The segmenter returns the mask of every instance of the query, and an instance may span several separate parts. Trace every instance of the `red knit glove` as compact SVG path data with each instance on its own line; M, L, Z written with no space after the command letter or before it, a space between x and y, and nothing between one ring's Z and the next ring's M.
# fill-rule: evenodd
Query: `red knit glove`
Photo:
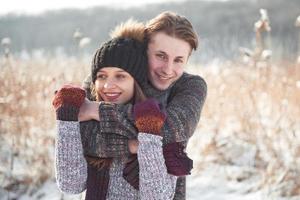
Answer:
M84 101L86 96L85 90L80 87L74 85L66 84L67 85L63 85L63 87L56 92L52 103L56 111L56 116L57 120L70 121L78 121L78 116L80 107Z
M187 155L184 151L184 148L182 144L178 142L173 142L175 143L170 143L163 146L163 152L168 173L177 176L182 176L189 175L191 170L193 167L193 162Z
M135 153L134 155L130 155L127 161L123 170L123 178L131 185L137 190L139 189L139 165L138 161L137 156Z
M160 108L157 100L151 98L142 102L135 104L133 108L133 112L135 121L135 124L138 129L139 132L148 133L150 133L156 135L161 135L161 129L163 125L166 118L166 114L160 110Z

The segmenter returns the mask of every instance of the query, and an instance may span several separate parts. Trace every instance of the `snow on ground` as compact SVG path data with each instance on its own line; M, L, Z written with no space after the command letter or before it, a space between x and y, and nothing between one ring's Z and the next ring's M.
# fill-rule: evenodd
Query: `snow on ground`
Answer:
M196 132L192 138L188 150L188 152L194 161L194 168L191 175L187 177L187 200L299 200L300 197L288 198L281 198L266 189L261 190L259 186L261 183L262 178L260 172L253 165L253 163L255 152L251 145L247 145L238 140L234 140L233 138L229 138L231 145L226 145L227 139L217 139L222 142L223 149L226 153L226 158L232 160L231 164L214 162L217 158L215 154L204 156L199 156L198 148L193 148L197 145L204 146L210 142L213 135L208 133L202 134L196 131ZM4 191L0 188L0 200L14 199L23 200L80 200L82 195L67 195L63 194L59 191L55 182L55 178L51 178L44 183L40 188L27 190L27 193L21 195L10 193L8 199L8 193Z
M238 173L244 170L249 170L247 169L240 169L236 167L228 166L212 165L209 166L201 172L193 173L187 179L187 200L263 200L267 199L274 200L295 200L300 199L300 197L290 198L273 198L261 191L252 191L251 193L251 188L255 187L257 183L259 177L254 176L246 180L240 182L232 180L233 181L228 180L228 176L231 174ZM32 194L25 194L18 198L20 200L80 200L82 195L65 195L61 193L58 189L54 179L50 179L36 191ZM5 195L0 198L0 200L6 200L8 195ZM14 195L10 193L10 197L13 197Z
M239 188L247 188L247 185L244 183L231 183L220 180L208 173L207 174L197 175L191 175L187 180L187 200L242 200L257 200L262 199L259 192L255 193L245 194L238 192ZM79 200L81 197L81 195L63 195L58 189L54 179L49 180L32 195L28 194L25 194L20 197L19 200ZM0 199L3 200L7 198L7 194ZM10 193L10 197L14 197L14 195Z
M240 181L242 182L225 180L226 177L224 176L226 169L224 169L224 166L213 166L207 169L200 174L192 175L187 178L187 200L299 200L300 196L291 198L284 198L276 196L272 196L268 191L264 191L260 190L254 191L254 188L256 188L259 181L259 177L255 175L248 180ZM231 172L234 173L234 170L238 170L240 169L235 169Z
M238 191L239 188L243 190L243 189L248 187L247 184L243 183L232 183L218 180L216 177L208 176L209 175L204 175L202 176L192 176L187 179L187 200L242 200L240 199L247 200L257 200L261 199L261 194L260 192L250 193L249 194Z
M189 176L187 180L187 200L263 200L267 199L286 200L295 200L300 198L271 198L266 196L263 192L259 191L250 193L246 193L248 189L254 185L251 181L243 182L225 181L222 177L218 179L219 173L215 173L218 167L213 167L200 174ZM55 180L51 179L46 182L41 188L36 191L33 195L27 194L22 195L18 200L80 200L82 195L63 195L58 189ZM7 196L6 195L0 198L2 200L6 200ZM10 196L13 197L13 195Z
M187 177L187 200L299 200L300 196L291 198L283 198L276 194L276 189L270 188L264 188L260 187L262 182L262 176L259 170L254 166L256 149L251 145L235 138L231 137L221 137L217 139L217 146L222 147L222 151L227 153L222 155L228 162L220 162L220 157L216 154L212 153L204 155L199 152L202 150L201 146L204 147L211 143L214 134L209 132L203 133L201 134L198 129L192 138L188 147L188 154L194 161L194 168L191 175ZM9 193L9 194L0 187L0 200L10 200L14 199L23 200L80 200L82 195L67 195L63 194L59 191L55 182L55 178L50 178L39 188L29 188L25 194L20 194ZM18 168L19 167L14 167L16 173Z

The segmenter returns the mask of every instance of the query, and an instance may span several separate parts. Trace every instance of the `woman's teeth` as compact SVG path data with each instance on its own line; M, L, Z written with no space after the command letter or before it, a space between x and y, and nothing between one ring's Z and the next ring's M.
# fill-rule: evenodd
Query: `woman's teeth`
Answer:
M121 93L105 93L105 95L111 97L117 96Z

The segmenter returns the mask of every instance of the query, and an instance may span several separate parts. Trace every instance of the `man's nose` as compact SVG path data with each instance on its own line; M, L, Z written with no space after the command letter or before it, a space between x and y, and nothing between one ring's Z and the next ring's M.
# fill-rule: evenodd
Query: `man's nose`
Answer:
M172 73L172 71L173 65L171 61L166 61L164 67L162 68L162 72L167 75L171 75Z

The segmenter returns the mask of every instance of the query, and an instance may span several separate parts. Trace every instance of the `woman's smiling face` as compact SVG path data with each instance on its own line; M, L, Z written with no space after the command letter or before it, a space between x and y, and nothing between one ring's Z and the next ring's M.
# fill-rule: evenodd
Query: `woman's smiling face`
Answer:
M105 67L100 69L97 73L97 77L95 81L95 88L98 96L99 95L103 101L111 102L119 104L123 104L128 102L133 98L134 92L134 80L132 76L127 72L120 68L116 67Z

